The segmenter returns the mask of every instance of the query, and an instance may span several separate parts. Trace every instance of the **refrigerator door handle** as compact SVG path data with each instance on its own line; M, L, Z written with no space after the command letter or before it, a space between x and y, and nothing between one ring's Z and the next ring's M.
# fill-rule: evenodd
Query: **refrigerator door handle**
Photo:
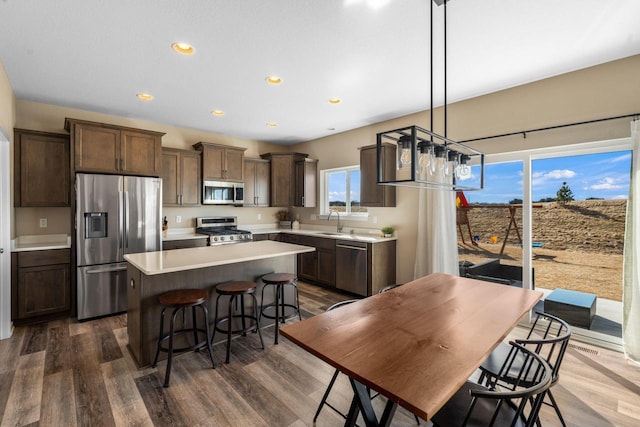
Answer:
M124 243L125 253L129 246L128 238L129 218L129 193L125 190L123 200L124 198L124 221L122 225L123 226L124 236Z
M123 202L124 196L124 191L118 191L118 246L117 253L118 251L117 260L122 260L124 256L123 244L124 240L124 217L123 210L124 200Z

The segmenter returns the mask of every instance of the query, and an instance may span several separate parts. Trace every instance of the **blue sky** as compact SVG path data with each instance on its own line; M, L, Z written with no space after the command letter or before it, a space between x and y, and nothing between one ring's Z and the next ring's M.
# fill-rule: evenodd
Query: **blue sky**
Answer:
M346 201L346 172L342 171L341 172L329 173L327 179L328 179L329 201ZM357 171L350 171L349 173L351 181L350 183L351 201L360 201L360 170Z
M561 187L563 182L567 182L574 195L575 200L584 200L590 197L609 199L627 198L630 175L631 155L629 151L565 157L536 160L532 161L532 192L534 201L549 197L555 197L557 190ZM485 166L485 190L465 192L467 200L471 203L506 203L515 198L522 198L522 162L510 162L512 163L490 164ZM474 179L467 182L477 181L478 170L476 166L472 168Z

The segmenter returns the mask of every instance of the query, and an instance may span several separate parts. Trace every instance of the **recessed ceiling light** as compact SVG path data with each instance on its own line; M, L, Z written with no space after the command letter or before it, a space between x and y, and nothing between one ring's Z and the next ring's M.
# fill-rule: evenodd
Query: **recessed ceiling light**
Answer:
M328 101L330 104L335 105L339 104L343 101L339 98L330 98Z
M211 111L211 114L215 116L223 116L225 114L224 111L220 110L215 110Z
M278 85L282 83L282 79L279 76L273 75L265 78L265 81L269 84L274 85Z
M151 94L145 93L137 93L136 96L141 100L146 101L150 101L154 99L154 98Z
M194 47L187 43L181 42L176 42L171 45L171 46L175 52L176 52L183 55L192 55L195 51Z
M277 127L277 123L273 122L268 122L266 125L269 127L273 128Z

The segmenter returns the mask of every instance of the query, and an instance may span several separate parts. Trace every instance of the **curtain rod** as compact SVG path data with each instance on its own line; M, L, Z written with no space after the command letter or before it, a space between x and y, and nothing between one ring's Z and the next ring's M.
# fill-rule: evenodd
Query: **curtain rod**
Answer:
M632 117L636 118L640 117L640 113L633 113L635 114L630 114L612 117L591 120L566 124L552 126L534 129L520 131L501 134L465 140L457 141L459 143L466 143L479 141L484 140L499 138L510 136L518 135L522 134L526 140L526 134L529 133L544 131L567 127L581 125L590 124L600 122Z

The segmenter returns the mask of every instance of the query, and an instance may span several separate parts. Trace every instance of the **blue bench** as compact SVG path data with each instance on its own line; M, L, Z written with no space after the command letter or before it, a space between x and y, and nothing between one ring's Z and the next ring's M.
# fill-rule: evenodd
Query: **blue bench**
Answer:
M594 294L562 289L555 289L545 298L544 305L545 312L556 316L564 320L571 325L589 329L595 315L596 309L597 296Z

